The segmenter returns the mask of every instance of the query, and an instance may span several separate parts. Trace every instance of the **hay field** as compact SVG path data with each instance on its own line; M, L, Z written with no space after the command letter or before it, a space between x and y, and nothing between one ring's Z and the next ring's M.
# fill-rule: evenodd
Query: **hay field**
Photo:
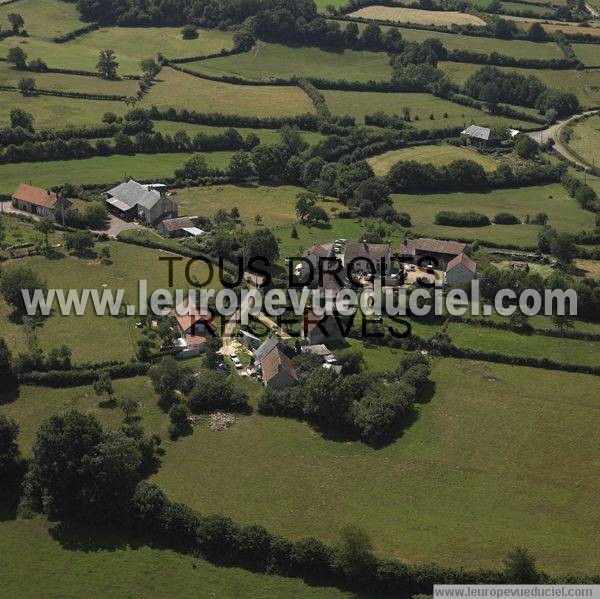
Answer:
M374 5L360 9L349 14L348 16L368 19L385 20L387 21L416 23L426 25L438 25L449 26L453 24L464 25L470 24L477 26L484 26L486 22L476 16L464 13L448 11L432 11L401 7L387 7Z

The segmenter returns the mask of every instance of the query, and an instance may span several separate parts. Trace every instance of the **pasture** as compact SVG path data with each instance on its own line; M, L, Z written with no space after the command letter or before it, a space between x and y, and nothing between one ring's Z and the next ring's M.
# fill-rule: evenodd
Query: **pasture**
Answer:
M63 185L66 181L75 184L108 184L130 178L142 180L158 180L172 177L175 170L182 167L191 154L187 153L117 155L106 157L95 157L87 159L64 161L52 161L36 163L17 163L0 165L0 193L11 193L21 181L45 188ZM210 166L225 169L233 152L214 152L203 154Z
M189 63L183 66L189 69L214 76L232 76L255 80L268 80L272 78L288 79L294 76L312 77L333 80L342 80L363 82L372 81L389 81L391 77L391 69L388 56L384 52L346 51L328 51L313 47L294 47L260 42L244 55L236 55Z
M114 27L94 31L62 44L57 44L42 38L32 38L10 37L0 42L0 55L5 56L10 47L19 46L26 52L29 58L41 58L51 67L95 71L99 53L102 49L110 48L115 52L119 65L119 75L135 75L140 73L139 61L146 58L156 58L159 52L170 58L178 58L205 55L219 52L223 48L228 49L232 47L232 33L215 30L200 30L198 39L191 40L183 40L179 28L124 28Z
M568 147L574 151L590 165L600 164L600 115L594 115L587 118L584 118L576 122L573 127L569 127L571 132L568 138Z
M557 59L565 57L554 42L538 43L520 40L505 40L460 34L444 33L433 31L396 27L404 39L411 41L423 42L427 39L434 38L440 40L448 50L466 50L486 54L493 52L516 58L529 58L533 56L543 59ZM363 23L356 23L361 31L367 26ZM393 26L381 26L382 33L386 31Z
M516 72L526 76L533 76L549 87L560 89L576 94L584 109L600 105L600 72L589 70L569 70L531 69L508 67L496 67L505 72ZM448 62L440 62L439 67L448 74L451 80L459 85L463 85L470 75L481 69L482 65L468 63Z
M572 47L576 55L586 66L595 67L600 67L600 45L594 44L572 44ZM600 27L598 30L600 35Z
M4 30L9 28L7 17L11 13L18 13L23 17L25 24L24 28L30 36L49 40L79 28L83 27L87 24L81 21L75 3L65 2L61 0L19 0L18 2L8 3L5 7L0 3L0 24Z
M481 165L487 170L494 170L500 164L495 160L470 148L462 147L458 147L447 144L441 144L439 145L432 145L418 146L390 151L380 155L368 158L367 161L373 169L376 175L383 176L387 174L392 166L400 161L404 161L415 160L422 163L432 163L438 166L450 163L455 160L466 159L474 161Z
M99 124L105 112L111 112L119 116L125 114L129 109L124 102L61 97L40 95L23 97L19 92L0 91L0 120L1 126L9 126L11 110L17 107L21 108L32 114L35 120L34 125L37 129L47 128L54 129L62 129L69 125Z
M215 112L248 116L277 117L298 115L309 112L314 113L314 106L308 97L300 88L292 86L262 86L234 85L206 80L168 68L163 68L156 83L144 99L141 106L148 107L155 105L160 109L175 108L185 108L205 113Z
M429 129L451 127L466 127L473 123L480 125L508 127L513 125L517 128L524 129L531 128L532 124L493 115L474 108L464 106L424 93L349 92L333 90L323 90L322 92L333 115L349 115L355 117L358 124L363 124L365 116L380 111L393 115L402 115L405 107L410 110L411 120L411 125L418 129Z
M318 587L300 580L260 574L239 568L219 567L196 557L153 546L152 540L138 537L128 537L119 532L110 532L73 526L65 527L42 518L13 520L6 517L0 523L0 546L3 556L3 591L8 596L18 596L23 598L89 596L92 587L95 594L111 599L127 596L134 588L136 597L144 598L186 596L261 599L266 596L299 599L341 599L352 595L331 587Z
M486 192L464 192L424 194L396 194L392 196L397 210L406 212L411 215L414 230L420 234L431 235L442 238L457 238L480 239L498 243L516 244L522 246L535 246L541 227L536 225L492 225L484 227L453 227L434 224L435 215L440 211L446 210L462 212L473 211L485 214L491 217L500 212L510 212L523 220L528 213L531 217L540 212L549 214L549 225L561 232L575 232L594 229L594 215L580 208L559 183L550 185L526 187L517 189L499 189Z
M347 15L353 17L390 21L404 23L415 23L425 25L436 25L449 26L453 24L462 25L466 25L485 26L485 21L477 16L465 13L446 11L432 11L401 7L390 7L374 5L359 9Z
M324 437L304 423L288 419L253 416L240 418L233 427L221 435L197 427L193 436L183 439L168 450L160 472L154 477L169 496L205 511L218 511L244 522L258 522L279 533L292 538L313 535L331 543L344 525L356 521L371 535L378 553L418 563L436 562L469 568L497 566L508 549L518 541L536 555L542 568L555 572L593 570L599 557L595 534L599 526L594 510L598 488L597 464L600 454L593 435L599 423L595 406L597 381L594 377L476 362L438 359L432 374L435 386L429 402L419 405L412 425L391 445L377 450L360 443L338 441Z
M523 2L501 1L502 9L516 12L521 11L525 11L532 12L540 16L546 16L551 17L553 13L551 9L545 6ZM470 3L479 10L485 12L489 6L489 2L486 0L470 0Z

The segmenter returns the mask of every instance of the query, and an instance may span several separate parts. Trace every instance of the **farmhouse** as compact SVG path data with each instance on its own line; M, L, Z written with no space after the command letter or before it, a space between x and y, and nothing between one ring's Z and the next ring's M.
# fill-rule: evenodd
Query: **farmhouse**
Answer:
M277 389L292 386L298 383L298 377L290 359L283 351L280 345L277 343L263 358L261 362L263 385Z
M301 338L305 344L311 345L321 345L329 341L337 341L340 337L340 330L337 322L334 316L330 314L324 315L318 315L311 311L304 315L303 326L301 332Z
M165 196L164 186L150 185L142 185L131 179L115 187L106 192L108 209L114 214L123 220L130 221L136 219L148 225L152 225L163 219L177 216L177 205Z
M195 237L203 234L205 232L196 226L196 216L186 216L184 217L164 219L157 226L158 232L164 237L170 238L190 236L191 237Z
M302 260L296 264L295 271L295 275L299 277L309 285L317 282L320 274L319 265L321 265L321 269L324 273L330 270L335 270L337 264L337 260L334 254L334 244L325 244L323 245L313 245L302 254Z
M187 299L170 312L169 316L175 318L181 337L177 340L176 345L182 349L185 357L190 357L199 353L204 349L208 337L214 335L216 330L212 315L208 312L201 311L197 306L189 306L189 301Z
M461 135L464 139L467 145L473 145L481 147L488 147L496 144L500 141L500 137L489 128L473 125L471 125L461 132Z
M405 239L398 253L399 257L402 259L412 258L413 263L417 263L420 259L435 259L438 264L434 263L434 267L440 270L446 270L449 262L461 254L465 254L469 256L473 253L467 244L459 242L424 238L416 239Z
M363 272L369 274L389 274L391 266L391 247L389 243L383 244L376 244L364 242L358 243L347 243L345 249L343 260L343 264L347 272L356 273Z
M11 196L12 206L17 209L29 212L39 216L54 218L56 208L68 208L70 204L67 199L62 199L58 194L23 183L22 182Z
M446 284L453 287L460 285L475 278L476 274L476 264L466 253L461 253L449 262L445 274Z

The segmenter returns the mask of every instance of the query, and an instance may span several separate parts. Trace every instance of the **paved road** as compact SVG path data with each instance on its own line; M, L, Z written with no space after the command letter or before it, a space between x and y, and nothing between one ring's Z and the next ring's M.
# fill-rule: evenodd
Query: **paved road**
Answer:
M559 153L569 160L586 169L590 168L589 165L583 163L573 156L564 145L560 143L560 132L561 128L570 122L584 115L593 114L599 112L596 110L591 110L570 117L561 121L560 121L541 131L531 132L527 134L538 143L544 143L551 138L554 140L554 149Z

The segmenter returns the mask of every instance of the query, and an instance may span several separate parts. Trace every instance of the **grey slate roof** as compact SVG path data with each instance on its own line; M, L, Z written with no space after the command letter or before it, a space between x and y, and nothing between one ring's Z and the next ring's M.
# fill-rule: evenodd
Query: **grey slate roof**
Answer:
M278 340L274 337L268 337L260 346L254 353L255 360L260 363L278 344Z
M162 220L162 223L167 231L175 231L180 230L186 228L195 228L195 225L192 219L197 217L191 217L186 216L182 217Z
M471 125L461 132L461 135L465 135L471 137L479 139L488 140L498 139L498 137L491 129L475 125Z
M159 192L154 190L148 190L146 186L140 184L135 181L130 179L130 180L115 187L107 192L109 196L113 197L126 204L131 208L139 205L147 209L151 209L161 200L161 196Z

